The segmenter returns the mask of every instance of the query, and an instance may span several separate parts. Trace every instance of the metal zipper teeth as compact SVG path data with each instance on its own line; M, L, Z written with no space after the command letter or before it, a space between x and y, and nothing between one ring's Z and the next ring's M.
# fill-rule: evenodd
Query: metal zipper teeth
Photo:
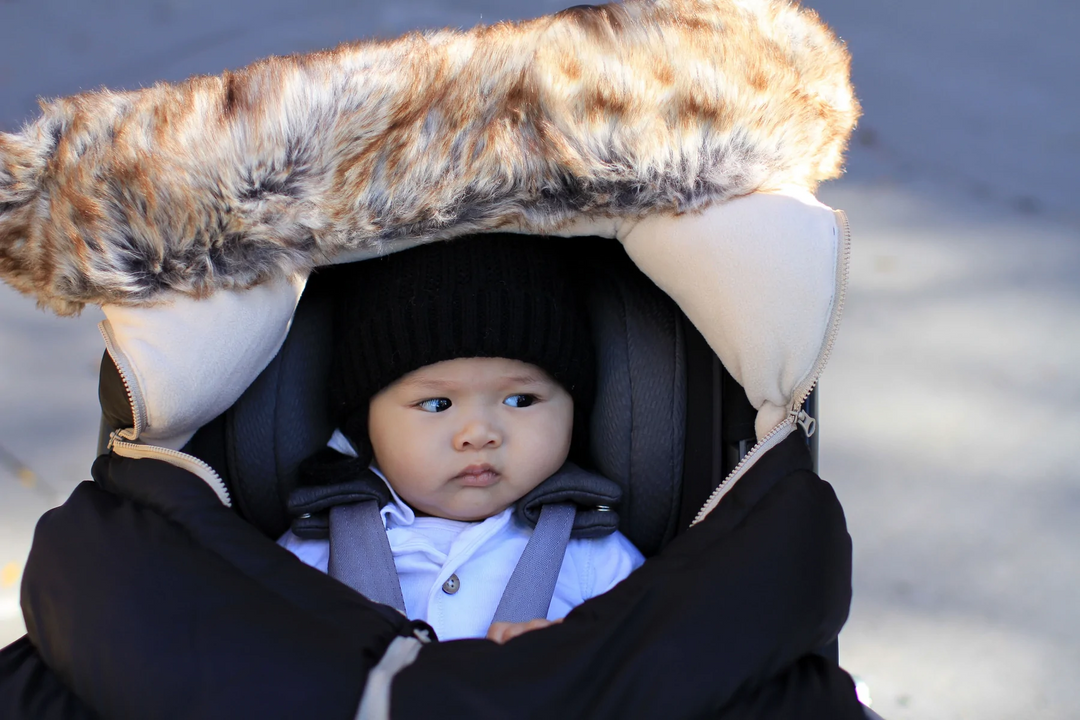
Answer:
M791 412L797 415L803 404L817 383L831 355L846 301L846 291L849 278L850 254L850 229L846 214L843 210L833 210L840 232L838 240L840 244L838 259L839 266L836 275L834 295L834 304L826 334L825 341L812 369L800 389L796 388Z
M145 408L140 395L130 379L133 375L127 365L126 359L123 354L119 352L109 324L107 320L99 323L98 328L104 340L108 352L122 380L132 411L134 427L119 431L121 437L126 440L137 440L146 426Z
M706 518L718 504L722 498L737 482L739 478L754 465L759 457L790 435L795 427L795 422L790 417L771 431L748 452L739 462L724 481L715 489L690 525L692 527Z
M716 507L720 500L754 464L761 455L787 437L800 421L800 413L803 404L814 388L831 354L846 299L846 292L849 276L850 254L850 228L845 211L834 210L840 232L839 267L837 272L834 306L830 319L825 341L801 392L797 390L787 419L771 431L751 448L724 480L713 492L693 520L691 527L700 522Z
M164 461L194 474L208 484L224 505L231 507L232 503L228 490L221 478L213 468L198 458L172 449L132 442L138 439L146 426L145 408L141 398L131 380L133 376L128 367L124 355L118 351L109 323L105 321L98 326L105 342L106 348L116 367L123 383L132 411L134 427L115 430L110 435L109 449L121 456L133 459L156 459Z
M224 505L231 508L232 504L229 492L221 478L211 466L198 458L182 452L157 446L129 442L119 439L123 431L118 430L112 433L109 446L112 451L121 456L133 459L155 459L163 461L192 473L209 485Z

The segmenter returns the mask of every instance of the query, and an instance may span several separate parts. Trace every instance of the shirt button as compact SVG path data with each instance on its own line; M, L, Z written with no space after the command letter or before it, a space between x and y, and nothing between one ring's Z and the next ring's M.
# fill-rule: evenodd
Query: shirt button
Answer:
M450 595L456 594L460 588L460 580L456 574L452 574L444 583L442 587L443 592Z

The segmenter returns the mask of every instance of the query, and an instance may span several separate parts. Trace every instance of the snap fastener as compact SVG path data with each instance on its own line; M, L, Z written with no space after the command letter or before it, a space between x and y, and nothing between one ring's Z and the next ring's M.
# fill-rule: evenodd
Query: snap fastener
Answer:
M460 580L456 574L452 574L444 583L442 586L442 590L447 594L452 595L456 593L460 588Z

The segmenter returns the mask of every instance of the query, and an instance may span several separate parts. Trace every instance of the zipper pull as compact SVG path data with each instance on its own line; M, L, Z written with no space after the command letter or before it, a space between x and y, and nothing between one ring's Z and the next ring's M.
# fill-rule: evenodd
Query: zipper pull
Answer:
M796 417L796 422L803 430L807 438L812 437L816 430L816 420L801 408Z
M110 432L107 447L108 451L112 451L117 443L121 443L130 442L124 435L125 432L130 432L131 428L124 429L123 427L119 429L116 429Z
M133 444L131 443L141 444L140 441L131 439L130 435L134 433L134 428L121 428L110 431L107 449L111 452L117 444Z

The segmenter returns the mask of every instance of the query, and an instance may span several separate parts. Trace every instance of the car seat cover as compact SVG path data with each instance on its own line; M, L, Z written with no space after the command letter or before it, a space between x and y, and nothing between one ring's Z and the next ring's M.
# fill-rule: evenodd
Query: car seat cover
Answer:
M796 189L775 193L757 193L719 204L695 214L649 216L635 222L580 225L582 233L602 231L615 235L640 269L674 299L710 344L759 412L756 427L759 439L786 418L798 388L805 386L823 349L837 306L837 277L841 269L841 242L834 212L805 191ZM203 424L230 406L275 356L284 338L305 278L299 274L288 281L275 281L244 291L223 291L201 301L176 293L168 303L148 307L104 306L111 355L136 384L133 400L143 403L134 416L146 418L138 440L177 449Z
M89 302L105 307L104 336L133 400L135 424L118 438L174 448L240 396L280 347L306 273L316 267L488 231L618 237L639 268L675 300L742 385L756 408L759 437L784 419L821 369L837 316L841 247L835 218L809 194L821 182L840 175L845 148L860 111L851 86L847 49L814 13L782 0L628 0L622 4L579 6L551 16L485 28L414 33L392 41L347 44L328 52L267 59L235 72L122 93L102 91L52 101L20 132L0 134L0 278L57 312L71 314Z

